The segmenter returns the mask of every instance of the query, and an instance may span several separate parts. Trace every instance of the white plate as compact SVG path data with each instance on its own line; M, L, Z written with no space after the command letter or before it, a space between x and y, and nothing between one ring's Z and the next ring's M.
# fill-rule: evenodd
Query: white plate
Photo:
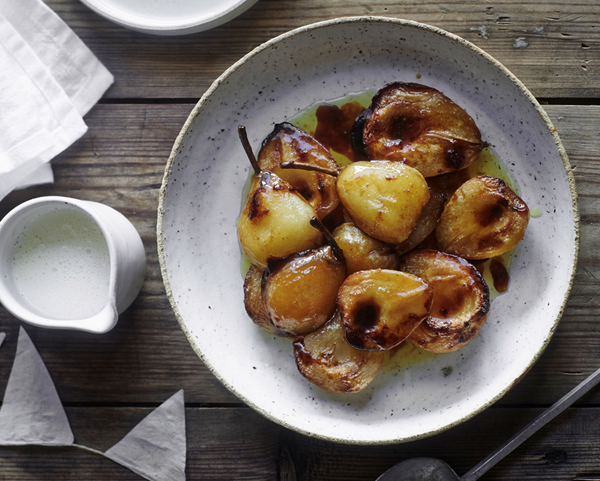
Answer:
M159 35L180 35L189 34L206 30L216 27L238 16L252 6L258 0L114 0L81 0L81 2L100 15L122 26L141 32Z
M193 110L176 141L165 171L158 212L158 246L164 284L177 318L196 353L231 391L266 417L289 428L316 437L344 443L376 444L408 441L431 435L464 421L489 406L514 385L536 361L548 343L564 308L573 278L578 250L578 216L574 183L567 156L547 116L526 88L503 66L469 42L433 27L395 19L365 17L334 20L301 28L271 40L237 62L212 85ZM308 383L296 370L290 341L267 335L252 323L244 311L240 257L236 226L249 167L236 131L239 124L245 124L256 149L275 124L289 118L314 103L380 87L392 81L416 81L439 89L468 111L508 167L529 207L540 209L542 216L533 218L512 262L509 291L493 300L489 317L478 338L460 351L396 370L384 369L361 394L331 395Z

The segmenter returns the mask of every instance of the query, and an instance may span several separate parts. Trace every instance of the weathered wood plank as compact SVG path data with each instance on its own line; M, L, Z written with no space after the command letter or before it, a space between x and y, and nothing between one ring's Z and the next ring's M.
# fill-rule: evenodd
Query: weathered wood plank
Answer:
M208 409L186 408L187 460L186 471L187 479L194 480L209 479L218 480L277 481L280 429L248 409ZM0 447L0 481L44 481L49 479L138 481L142 478L128 469L98 454L72 447ZM77 443L103 452L118 442L150 412L151 408L67 408L67 414Z
M377 476L398 462L408 458L425 456L443 459L461 476L465 473L541 412L539 409L490 409L476 417L450 430L430 438L401 445L381 446L344 446L326 442L312 440L293 433L288 433L288 447L296 470L295 475L297 480L348 481L376 480ZM570 409L527 441L482 477L482 481L544 481L591 481L600 479L600 453L599 449L600 431L597 408L589 409Z
M389 467L404 459L420 456L433 456L445 460L461 475L466 472L513 434L541 413L541 409L512 408L508 409L490 409L463 424L436 436L406 444L382 446L357 446L337 444L314 439L281 428L265 420L248 408L224 409L186 408L187 445L187 480L214 480L363 481L374 480ZM522 481L591 481L600 479L600 408L571 408L527 441L481 479L483 480ZM30 447L0 447L0 481L40 481L50 479L122 480L129 481L141 479L129 470L99 455L74 448ZM151 408L68 407L67 412L77 443L103 452L116 443L150 412Z
M408 19L440 27L473 42L505 65L531 89L537 97L574 97L591 98L600 96L600 36L599 32L600 5L594 0L567 2L553 0L498 3L453 0L447 1L397 2L378 0L368 2L323 0L261 0L241 16L227 24L212 30L184 37L158 37L132 32L114 25L89 10L76 0L46 0L47 4L65 20L115 75L117 80L106 96L112 98L198 98L223 71L255 47L280 34L304 25L343 16L374 15Z
M111 332L102 336L26 327L52 375L78 442L104 451L118 441L152 409L183 387L187 404L188 479L302 481L373 480L393 464L411 456L435 456L447 460L461 475L541 411L538 406L552 403L600 365L600 338L598 281L600 277L600 103L600 4L595 0L527 0L520 2L481 2L477 0L425 0L420 2L311 0L262 0L240 17L217 29L185 37L155 37L128 31L97 16L77 0L43 0L60 14L115 75L116 82L106 95L107 103L96 106L85 119L91 129L83 138L54 161L56 183L14 193L0 203L0 218L18 203L42 195L63 195L99 201L115 207L130 218L142 236L149 261L142 293ZM294 28L338 16L379 15L409 19L438 26L475 43L507 66L538 96L561 102L570 98L596 105L548 105L547 110L559 131L574 167L582 217L580 265L564 317L546 353L518 385L492 408L446 433L409 444L388 446L345 446L312 439L277 426L244 406L220 384L194 353L178 325L164 293L156 249L156 207L164 166L175 137L196 100L228 66L261 43ZM489 472L482 480L600 481L600 389L596 389ZM141 477L103 457L73 448L0 447L0 480L137 480ZM16 346L18 323L0 306L0 331L9 335L0 350L0 394L6 384ZM179 99L182 104L152 104L152 99Z
M141 234L146 248L148 263L145 282L140 295L131 308L123 314L115 330L102 336L71 332L27 328L56 382L60 395L65 402L159 402L182 387L190 403L238 403L237 398L229 393L196 356L179 327L164 293L156 249L156 206L165 163L176 135L192 107L188 104L149 104L121 105L98 105L86 118L90 129L84 137L54 161L56 180L54 184L13 193L0 203L0 217L22 201L42 195L64 195L103 202L119 210L129 217ZM600 181L600 106L564 106L548 105L547 109L562 138L575 170L582 217L582 237L579 269L565 315L548 349L524 380L502 399L503 404L548 404L557 399L599 365L600 326L596 321L600 305L597 285L600 278L600 228L596 220L600 207L597 185ZM0 387L5 385L16 346L18 323L0 306L0 330L10 334L0 352ZM596 404L600 401L600 393L587 396L584 402Z

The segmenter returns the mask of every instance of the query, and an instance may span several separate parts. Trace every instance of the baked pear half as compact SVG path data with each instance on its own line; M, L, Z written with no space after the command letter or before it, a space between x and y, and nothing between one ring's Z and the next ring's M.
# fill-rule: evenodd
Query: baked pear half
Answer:
M510 189L501 179L490 176L479 176L468 180L457 189L446 205L438 223L435 233L439 250L472 260L485 259L497 256L514 248L523 239L529 220L529 209L525 202Z
M300 373L309 381L326 391L334 393L346 393L357 392L363 389L373 380L383 364L384 352L358 350L353 348L346 342L340 314L336 313L334 317L324 325L315 331L295 339L293 345L294 358Z
M341 171L337 179L337 186L340 199L345 209L358 227L371 237L389 244L399 244L408 238L430 197L429 188L423 176L416 170L402 163L385 161L361 161L350 164Z
M271 172L265 171L253 177L250 192L237 224L237 233L241 246L251 263L265 269L269 259L273 258L277 259L285 257L293 253L317 247L324 243L322 234L310 224L311 219L315 216L315 212L311 205L289 184Z
M409 335L409 340L419 347L435 353L446 353L455 351L463 347L475 337L486 320L490 305L488 286L477 269L462 258L433 250L417 250L400 257L400 270L422 278L433 290L433 301L428 317Z
M260 169L264 171L271 171L287 182L303 196L314 209L318 218L322 219L334 210L339 203L335 178L320 172L305 170L307 166L314 166L334 170L338 170L338 164L328 150L307 132L289 123L276 124L273 130L265 139L259 152L257 160ZM290 168L281 168L282 164L290 165ZM294 169L293 165L299 167Z
M331 246L327 245L319 248L293 254L289 257L271 262L265 270L261 281L262 295L267 315L275 328L289 335L300 335L313 331L331 319L336 309L337 293L346 276L346 263Z
M466 168L477 158L485 145L481 138L481 134L474 121L467 112L438 90L421 84L396 82L385 86L375 95L369 108L370 114L360 119L364 122L362 139L365 151L370 159L398 161L415 168L426 177L434 176Z
M404 341L428 315L433 301L433 290L421 279L408 273L384 269L375 269L353 273L345 280L338 293L337 305L342 317L347 342L356 349L379 351L389 350Z
M378 269L396 269L398 264L398 255L392 247L369 236L352 223L346 222L336 228L332 234L339 247L342 249L347 265L348 274L363 270Z

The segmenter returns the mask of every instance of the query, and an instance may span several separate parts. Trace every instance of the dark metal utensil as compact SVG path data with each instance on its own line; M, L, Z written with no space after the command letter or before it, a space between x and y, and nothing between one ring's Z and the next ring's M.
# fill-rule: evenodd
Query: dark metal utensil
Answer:
M475 481L528 438L553 419L600 382L600 368L554 404L516 434L503 445L483 460L467 473L460 477L456 474L448 464L438 459L425 457L408 459L397 464L380 476L376 481Z

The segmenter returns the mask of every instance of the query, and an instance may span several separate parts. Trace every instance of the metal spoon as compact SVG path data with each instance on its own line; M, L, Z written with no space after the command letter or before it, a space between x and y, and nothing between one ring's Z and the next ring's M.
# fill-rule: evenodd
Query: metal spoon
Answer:
M408 459L397 464L380 476L376 481L475 481L511 452L523 442L553 419L600 382L600 368L566 395L512 437L503 445L483 460L463 476L459 477L446 462L438 459L425 457Z

